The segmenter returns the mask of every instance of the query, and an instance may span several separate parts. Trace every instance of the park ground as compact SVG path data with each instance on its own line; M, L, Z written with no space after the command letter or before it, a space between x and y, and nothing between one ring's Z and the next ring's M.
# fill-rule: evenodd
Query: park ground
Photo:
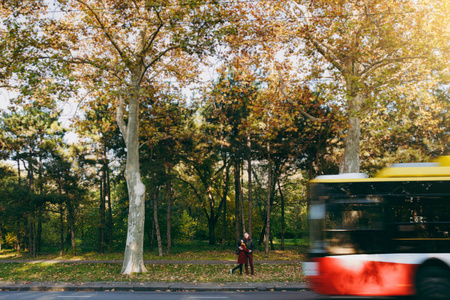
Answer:
M288 244L285 250L272 250L266 259L263 250L254 252L255 270L255 276L247 275L230 274L230 269L236 265L236 256L232 248L224 249L219 246L209 246L205 243L174 245L171 254L160 257L156 250L144 252L144 258L148 272L143 274L135 274L128 276L120 275L123 253L117 252L109 253L81 252L76 255L66 254L62 256L50 250L46 253L31 258L26 251L21 253L11 250L4 250L0 252L0 282L155 282L175 282L200 283L215 282L219 283L234 282L304 282L301 265L305 257L306 249L305 245L293 244Z

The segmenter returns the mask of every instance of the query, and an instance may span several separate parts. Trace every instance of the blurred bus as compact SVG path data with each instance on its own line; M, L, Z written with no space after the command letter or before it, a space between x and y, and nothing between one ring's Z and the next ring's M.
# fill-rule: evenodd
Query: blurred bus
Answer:
M368 178L362 174L348 174L320 176L309 182L308 219L310 234L309 261L304 263L304 271L311 289L325 295L382 296L403 296L416 294L421 299L450 299L450 156L443 156L431 163L395 164L381 171L373 178Z

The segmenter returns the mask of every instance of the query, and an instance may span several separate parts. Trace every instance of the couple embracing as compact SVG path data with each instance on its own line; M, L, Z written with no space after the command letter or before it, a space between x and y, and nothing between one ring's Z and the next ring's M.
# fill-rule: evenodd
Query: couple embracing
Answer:
M240 240L240 241L237 246L238 246L237 252L238 254L238 261L237 259L238 266L237 266L229 271L232 275L234 271L239 268L240 272L241 276L242 274L242 267L244 263L245 265L245 270L247 275L249 274L248 269L248 264L250 264L251 270L251 275L254 275L253 256L253 252L255 248L253 241L250 237L248 233L244 233L244 239Z

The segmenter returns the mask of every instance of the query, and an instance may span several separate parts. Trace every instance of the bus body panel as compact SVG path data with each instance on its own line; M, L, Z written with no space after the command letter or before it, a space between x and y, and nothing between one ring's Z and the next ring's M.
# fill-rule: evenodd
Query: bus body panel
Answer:
M414 281L417 268L423 263L430 259L436 259L440 260L450 266L450 254L446 253L426 254L393 254L370 254L333 256L329 256L311 259L308 267L309 272L305 272L309 282L310 288L321 294L328 295L378 296L405 296L414 295L415 291L414 286Z

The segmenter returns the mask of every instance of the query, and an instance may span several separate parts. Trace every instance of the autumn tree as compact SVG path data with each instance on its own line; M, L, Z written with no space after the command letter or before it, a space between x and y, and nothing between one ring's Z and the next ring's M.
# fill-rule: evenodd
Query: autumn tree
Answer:
M82 81L86 90L102 88L117 97L117 122L125 142L127 150L126 169L125 175L127 182L129 197L129 217L127 238L122 275L146 271L143 261L143 248L145 187L141 180L139 160L139 103L148 96L145 86L149 87L151 80L161 80L170 76L178 78L195 73L195 65L191 62L198 62L199 55L213 45L215 36L214 30L218 25L218 6L215 2L200 4L195 1L135 1L131 2L115 1L104 2L96 1L73 0L59 2L62 17L45 28L47 33L58 33L58 39L54 39L54 45L59 49L59 60L80 66L73 69L73 75ZM193 55L190 61L183 60L187 54Z
M349 1L345 0L327 1L294 0L267 4L269 3L247 4L246 9L255 12L256 16L254 34L266 38L270 42L274 42L274 38L268 38L269 33L278 32L278 41L284 44L284 54L297 61L296 65L299 74L306 74L305 79L330 78L329 84L319 82L316 86L329 93L330 100L344 103L347 116L347 129L345 133L344 153L341 162L341 172L359 172L360 160L361 119L374 108L378 93L390 87L406 82L428 79L435 61L443 61L443 54L448 47L445 39L449 32L440 37L439 32L441 27L445 22L446 1L435 1L403 2L387 0L367 1Z

